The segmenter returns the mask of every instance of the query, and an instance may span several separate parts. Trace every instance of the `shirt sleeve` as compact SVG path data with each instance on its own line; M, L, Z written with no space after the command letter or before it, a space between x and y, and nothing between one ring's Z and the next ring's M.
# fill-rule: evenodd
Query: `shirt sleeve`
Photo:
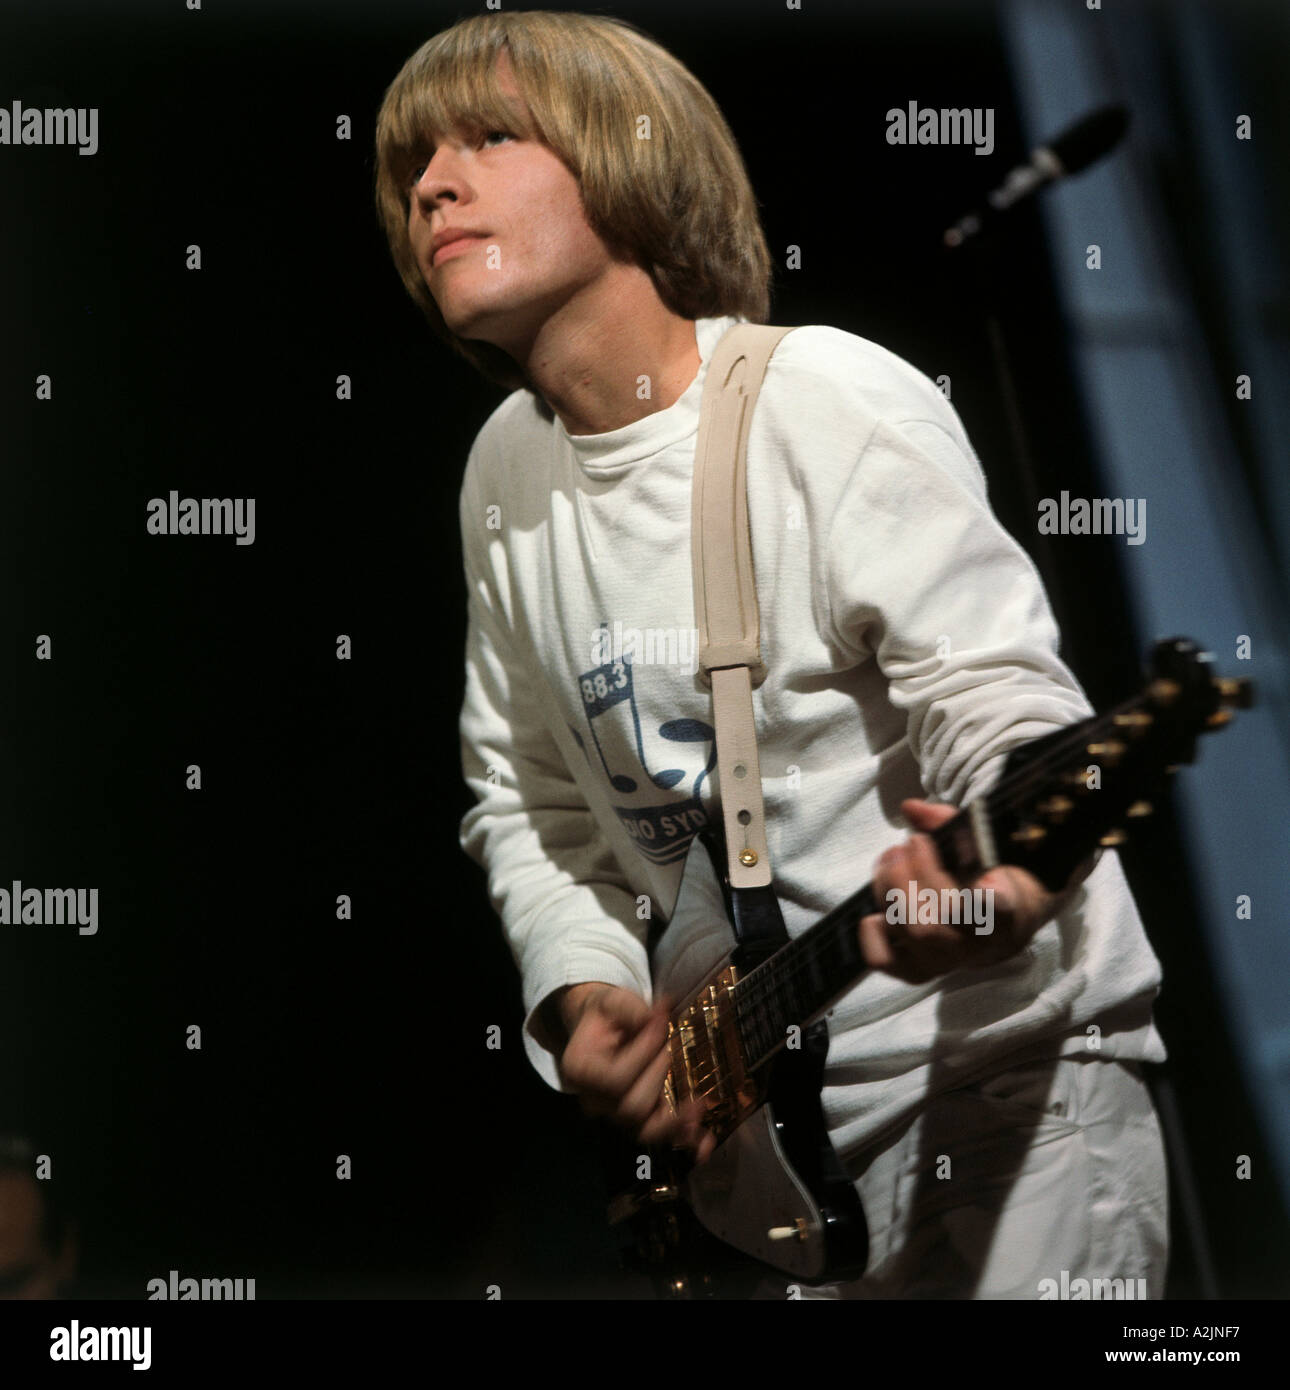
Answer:
M459 724L464 778L478 801L460 822L460 847L487 872L489 896L521 975L525 1016L523 1037L526 1053L540 1076L556 1090L567 1091L557 1065L555 1040L546 1034L542 1006L555 989L580 982L603 981L652 999L646 942L648 923L637 916L637 900L545 721L541 703L542 675L523 660L506 617L490 559L505 572L505 552L500 532L487 530L487 514L469 463L459 502L468 604L465 693Z
M1093 712L1078 682L1058 655L1059 633L1039 576L1028 555L997 520L988 503L984 475L955 411L940 397L944 409L925 401L923 413L938 417L876 422L847 483L832 522L827 550L829 600L836 639L859 660L871 655L888 681L888 698L906 717L907 735L929 797L958 806L991 790L1011 749Z

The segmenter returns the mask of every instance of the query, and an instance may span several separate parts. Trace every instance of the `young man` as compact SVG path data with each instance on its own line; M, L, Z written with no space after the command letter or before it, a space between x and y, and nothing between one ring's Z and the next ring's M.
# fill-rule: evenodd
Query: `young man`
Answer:
M689 71L634 27L598 15L488 13L459 23L419 48L387 90L377 126L377 201L397 269L436 332L509 394L480 430L468 457L459 508L470 604L462 765L479 802L462 821L461 845L481 864L524 982L526 1050L542 1078L653 1142L667 1140L707 1158L712 1142L692 1109L672 1116L664 1100L666 1000L651 1006L646 912L671 913L689 837L717 807L709 693L694 673L690 490L704 366L735 321L767 321L770 263L744 167L721 113ZM1009 750L1090 712L1079 685L1057 655L1058 635L1033 565L990 513L982 472L956 413L921 372L870 341L828 326L794 330L773 354L753 419L747 454L750 523L768 677L753 695L775 886L792 936L873 876L877 890L951 886L925 833L991 787ZM1159 1298L1167 1245L1161 1136L1137 1064L1165 1058L1150 1010L1161 977L1114 853L1053 896L1021 869L997 869L977 884L995 890L992 934L869 918L856 925L871 973L833 1008L823 1101L833 1143L857 1183L872 1236L866 1277L825 1295L1036 1298L1062 1276L1139 1279ZM654 650L615 651L610 633L672 634Z

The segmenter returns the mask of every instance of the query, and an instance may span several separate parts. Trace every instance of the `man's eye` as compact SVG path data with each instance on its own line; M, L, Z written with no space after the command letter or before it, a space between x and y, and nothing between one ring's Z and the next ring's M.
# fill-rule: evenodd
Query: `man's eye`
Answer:
M481 143L485 143L499 137L503 140L512 140L516 138L511 132L500 129L484 132L478 137ZM409 174L409 183L414 186L419 183L424 174L427 164L423 163L414 167ZM430 157L434 157L432 151Z

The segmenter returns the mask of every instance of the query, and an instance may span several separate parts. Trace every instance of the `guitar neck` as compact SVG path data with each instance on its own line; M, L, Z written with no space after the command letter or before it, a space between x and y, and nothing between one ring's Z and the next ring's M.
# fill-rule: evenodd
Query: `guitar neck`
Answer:
M1025 866L1052 892L1067 883L1076 867L1100 845L1113 846L1125 838L1117 823L1151 809L1142 794L1181 762L1193 760L1195 730L1218 728L1231 717L1224 705L1248 706L1253 696L1247 681L1211 680L1185 639L1157 644L1157 677L1143 692L1106 713L1081 720L1011 751L1003 774L988 795L970 804L931 834L941 863L960 884L1001 863ZM854 985L867 970L857 936L859 918L887 908L876 901L871 882L826 914L809 929L737 981L733 995L745 1063L750 1073L765 1064L785 1045L792 1025L804 1026ZM962 924L974 920L970 911L958 916Z
M869 883L764 962L739 980L734 991L737 1026L748 1071L752 1072L770 1060L786 1042L790 1025L802 1025L851 987L867 969L860 949L857 926L859 919L878 909Z
M769 1061L786 1041L790 1025L803 1025L850 989L867 970L859 944L858 923L861 917L881 910L870 882L817 921L813 926L745 976L737 983L734 994L740 1035L751 1071ZM987 818L997 814L1016 792L1016 777L1002 781L988 799L966 809L931 833L941 863L953 878L965 879L984 871L992 861L993 834ZM1088 721L1061 731L1063 738L1086 737Z

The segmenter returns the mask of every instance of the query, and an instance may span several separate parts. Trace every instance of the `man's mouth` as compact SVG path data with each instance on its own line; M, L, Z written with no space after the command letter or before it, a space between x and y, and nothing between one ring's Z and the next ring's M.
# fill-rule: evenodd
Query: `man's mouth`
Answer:
M475 243L484 239L480 235L465 235L442 245L434 254L432 258L432 267L436 266L443 260L463 252Z

